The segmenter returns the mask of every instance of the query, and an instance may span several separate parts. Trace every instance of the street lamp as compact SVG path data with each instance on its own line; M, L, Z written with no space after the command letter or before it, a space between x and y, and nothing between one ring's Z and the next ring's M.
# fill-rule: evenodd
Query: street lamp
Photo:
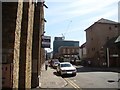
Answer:
M109 48L107 48L107 65L109 68Z

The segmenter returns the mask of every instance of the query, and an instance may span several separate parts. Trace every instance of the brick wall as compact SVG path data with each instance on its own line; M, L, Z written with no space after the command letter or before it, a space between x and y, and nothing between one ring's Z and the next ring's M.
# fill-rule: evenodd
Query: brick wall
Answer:
M116 37L118 35L118 31L115 26L118 24L108 24L102 23L104 24L98 23L95 24L89 28L86 32L87 44L86 43L87 51L87 58L91 58L95 56L93 55L103 47L107 41L107 36L110 40L112 37ZM111 30L110 28L111 26Z
M101 49L104 48L105 45L107 41L117 36L118 36L118 28L117 23L111 23L113 24L109 23L96 23L92 25L86 30L86 39L87 43L86 44L87 56L88 60L91 60L93 65L98 66L102 66L105 61L106 63L106 55L104 52L102 57L101 55L102 53L101 54ZM106 52L105 48L103 51Z

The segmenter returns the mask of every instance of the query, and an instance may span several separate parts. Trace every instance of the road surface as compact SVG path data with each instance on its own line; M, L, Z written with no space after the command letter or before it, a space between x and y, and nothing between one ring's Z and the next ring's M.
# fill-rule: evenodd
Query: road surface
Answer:
M75 89L82 88L78 90L91 89L89 88L93 89L97 89L96 88L100 89L102 88L104 89L117 90L119 87L120 82L117 82L118 78L118 72L107 71L99 69L95 69L87 67L85 67L77 66L76 69L77 67L77 71L78 71L76 76L66 75L63 77L68 83L68 86L65 87L72 88L70 87L77 88ZM115 81L113 82L108 82L110 81Z

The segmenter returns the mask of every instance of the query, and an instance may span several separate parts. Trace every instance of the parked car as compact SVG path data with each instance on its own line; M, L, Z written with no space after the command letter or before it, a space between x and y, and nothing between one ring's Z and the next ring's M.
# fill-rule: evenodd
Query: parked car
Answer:
M53 68L57 68L58 64L60 63L58 59L53 59L52 62L52 66Z
M76 69L71 63L67 62L61 62L63 63L59 63L57 67L57 73L60 73L60 75L69 74L71 74L76 75L77 71Z
M54 63L53 61L53 68L57 68L57 67L60 62L59 61L55 61Z

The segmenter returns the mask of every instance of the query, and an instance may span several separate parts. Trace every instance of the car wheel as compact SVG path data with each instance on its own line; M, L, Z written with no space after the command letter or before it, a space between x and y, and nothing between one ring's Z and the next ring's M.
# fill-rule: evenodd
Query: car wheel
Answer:
M62 76L62 74L60 70L59 74Z
M58 75L59 73L59 71L57 70Z

